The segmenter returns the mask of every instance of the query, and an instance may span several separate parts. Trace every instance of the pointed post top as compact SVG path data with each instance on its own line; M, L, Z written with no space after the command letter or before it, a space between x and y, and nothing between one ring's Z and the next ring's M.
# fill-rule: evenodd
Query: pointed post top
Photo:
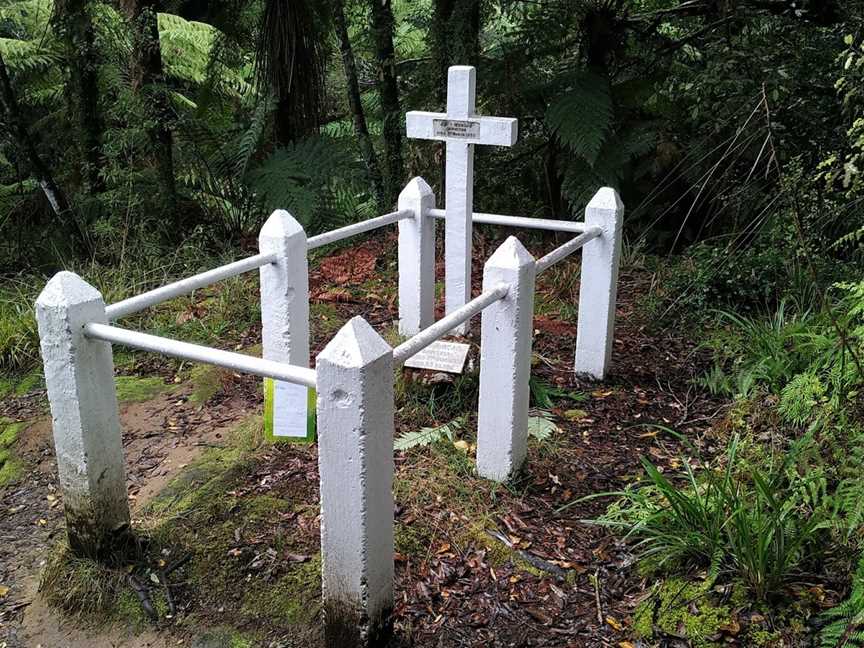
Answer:
M283 239L293 237L301 234L305 237L305 231L298 221L286 210L275 210L262 227L259 234L259 242L266 239Z
M334 365L346 368L359 368L392 353L392 347L360 316L355 316L342 327L326 346L318 356L319 361L324 360Z
M51 278L37 299L36 303L37 307L49 308L66 307L79 304L96 302L103 300L101 293L94 287L75 273L68 271L61 271Z
M619 194L614 188L608 187L600 188L588 204L585 210L599 210L619 212L623 210L624 206Z
M421 198L425 196L434 196L434 192L428 183L423 178L418 176L411 179L406 185L399 196L399 200L408 199L414 199Z
M519 240L514 236L510 236L503 242L489 258L484 266L489 267L521 268L535 263L535 259Z

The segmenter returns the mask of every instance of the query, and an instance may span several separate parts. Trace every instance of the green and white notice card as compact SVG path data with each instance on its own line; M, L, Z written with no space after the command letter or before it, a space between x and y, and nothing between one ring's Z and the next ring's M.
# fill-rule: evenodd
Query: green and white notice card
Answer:
M271 441L280 442L310 443L316 440L316 393L315 389L301 385L265 378L264 385L265 396L264 419L264 429L266 438Z

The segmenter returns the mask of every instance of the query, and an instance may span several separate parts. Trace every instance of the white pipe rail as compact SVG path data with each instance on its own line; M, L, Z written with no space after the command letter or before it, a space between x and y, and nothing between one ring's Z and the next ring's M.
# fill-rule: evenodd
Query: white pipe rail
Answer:
M307 242L308 249L314 249L362 233L383 227L403 219L413 217L413 212L410 210L401 210L393 212L334 230L309 238Z
M214 365L259 376L315 388L316 384L316 370L263 359L152 335L99 323L89 323L84 326L84 333L87 337L191 361Z
M473 212L472 223L498 225L523 228L576 233L581 233L587 231L587 225L583 222L575 222L559 220L525 217ZM428 211L429 215L435 218L442 219L446 217L446 209L433 208Z
M260 254L198 274L194 275L107 306L105 311L110 321L116 320L173 298L191 293L199 289L272 263L276 260L276 254Z
M564 259L582 247L587 243L603 234L602 228L598 227L589 227L584 233L576 237L536 261L536 272L538 275L556 263Z
M275 262L278 256L274 253L263 253L189 277L180 280L121 301L106 307L106 312L109 320L114 321L176 297L192 293L196 290ZM380 228L413 216L413 212L409 210L400 210L328 232L308 239L306 249L314 249L365 232Z
M394 364L400 365L420 351L433 343L448 333L457 326L469 320L490 305L506 296L509 290L509 285L502 284L480 295L398 346L393 349Z

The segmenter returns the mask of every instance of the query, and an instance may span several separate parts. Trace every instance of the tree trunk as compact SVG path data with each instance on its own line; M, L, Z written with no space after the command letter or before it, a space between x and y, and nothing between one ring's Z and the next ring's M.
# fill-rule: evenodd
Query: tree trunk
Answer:
M133 31L133 47L131 63L131 83L133 92L140 94L147 118L152 125L148 131L160 182L163 204L175 222L178 213L173 151L173 134L171 128L173 117L164 75L158 26L158 0L123 0L122 6Z
M256 74L260 88L270 88L277 99L275 126L277 143L284 146L298 139L318 132L322 100L324 93L324 66L326 41L323 37L321 7L317 13L314 0L266 0L262 17L259 40L256 46Z
M372 140L369 133L361 98L354 56L348 33L343 1L335 0L334 5L335 28L339 42L346 82L348 98L358 142L378 206L381 211L386 210L386 202L382 177Z
M103 158L101 149L103 126L99 101L98 74L98 55L95 44L95 32L87 6L87 0L63 0L55 4L55 26L66 47L70 66L70 82L67 91L78 132L79 147L82 159L83 183L86 191L102 192L105 188L100 173L103 163Z
M393 40L394 28L394 20L390 0L372 0L371 25L376 53L378 78L378 86L382 109L386 175L385 184L385 193L388 204L394 204L403 183L403 169L402 146L403 139L402 114L400 107Z
M443 105L446 100L447 70L452 65L475 65L479 62L480 45L479 38L481 26L480 0L435 0L434 5L430 39L433 61L433 67L436 77L433 81L439 103Z
M39 183L46 198L55 214L59 217L69 210L69 205L65 195L56 183L47 165L42 159L22 115L2 54L0 52L0 105L4 113L9 132L15 144L29 164L31 172Z

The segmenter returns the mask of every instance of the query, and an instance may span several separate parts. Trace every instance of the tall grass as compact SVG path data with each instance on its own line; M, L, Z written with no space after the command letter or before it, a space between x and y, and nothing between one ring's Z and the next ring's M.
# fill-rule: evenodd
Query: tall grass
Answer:
M686 460L683 474L673 479L668 478L650 461L642 459L648 480L636 486L613 494L619 498L601 518L590 522L622 532L632 542L640 558L659 568L684 571L707 568L712 579L724 573L741 579L758 599L766 599L780 592L784 584L794 579L803 561L818 554L821 541L835 522L830 507L824 505L821 475L801 475L791 469L799 452L794 448L778 464L765 467L745 464L739 456L740 439L736 436L730 442L724 457L725 468L705 468L697 474Z
M194 341L205 342L218 346L225 337L234 338L259 320L259 300L257 274L252 273L197 291L192 295L174 299L123 320L124 326ZM50 277L38 274L21 274L0 281L0 373L10 375L25 373L38 367L40 361L38 331L35 316L35 302ZM73 269L86 281L99 289L108 305L183 277L226 263L226 258L208 256L200 253L183 259L176 259L168 263L143 260L112 267L92 263Z

